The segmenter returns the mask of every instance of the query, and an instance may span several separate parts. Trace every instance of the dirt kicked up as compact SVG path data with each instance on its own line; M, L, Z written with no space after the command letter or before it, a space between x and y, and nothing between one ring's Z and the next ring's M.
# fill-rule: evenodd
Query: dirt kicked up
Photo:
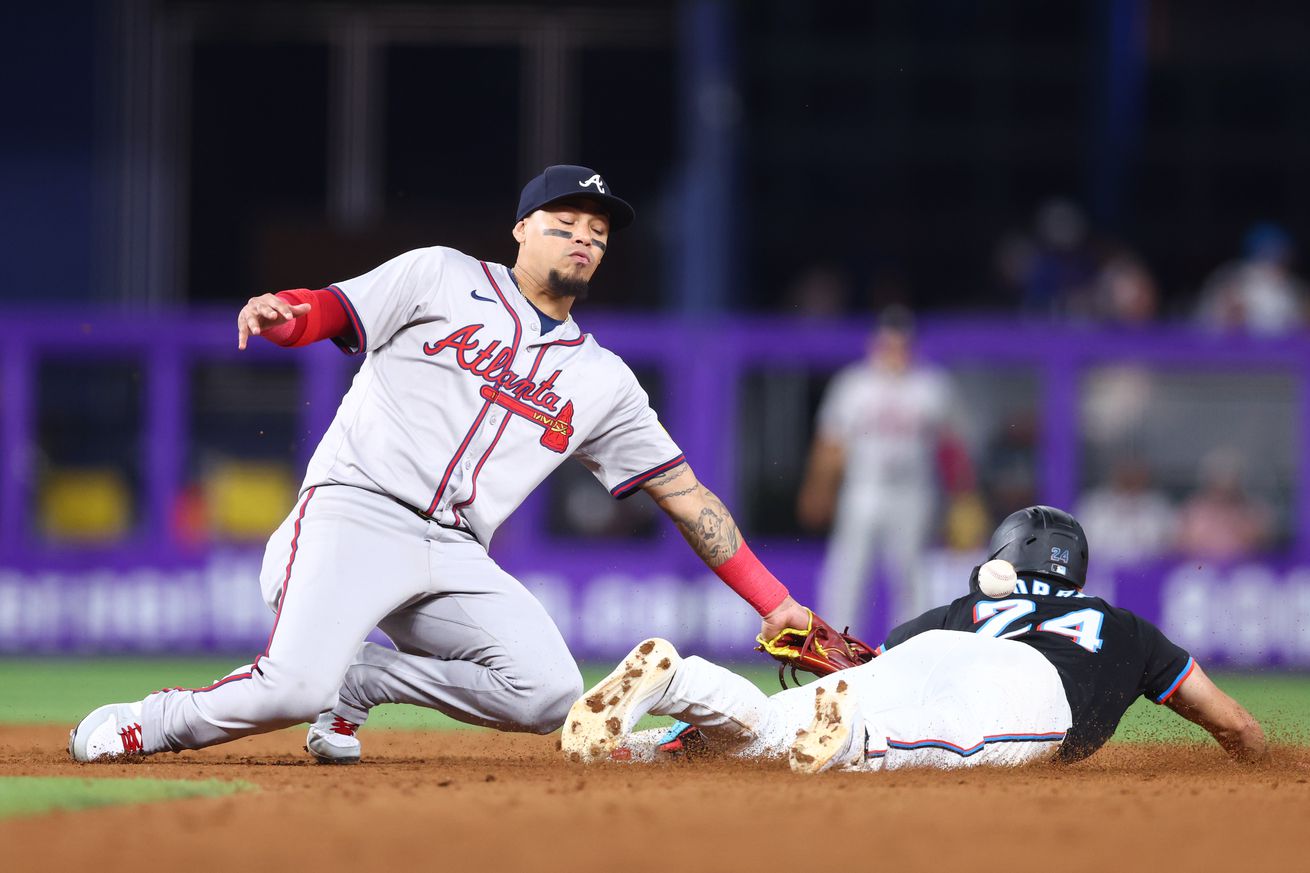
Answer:
M613 764L587 767L563 761L555 738L476 732L409 732L377 730L364 734L366 763L348 768L314 765L300 748L303 730L286 731L214 749L120 763L77 765L65 757L66 728L0 727L0 775L242 780L259 789L227 796L20 817L0 821L0 841L9 870L182 871L482 871L705 871L797 869L1006 871L1257 870L1301 870L1310 854L1310 749L1284 746L1267 765L1246 769L1230 763L1216 747L1112 745L1081 765L1008 771L928 771L795 777L781 763L698 762L652 767Z

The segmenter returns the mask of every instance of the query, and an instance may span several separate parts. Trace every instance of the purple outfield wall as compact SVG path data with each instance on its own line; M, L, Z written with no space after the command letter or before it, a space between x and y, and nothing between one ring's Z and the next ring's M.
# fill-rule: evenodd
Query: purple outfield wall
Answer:
M259 552L219 550L192 562L105 559L88 568L57 562L37 567L0 569L0 654L31 654L227 652L247 658L263 649L273 618L258 592ZM566 552L529 562L503 561L546 605L578 658L611 660L644 636L661 635L676 641L685 651L730 659L747 659L759 620L712 575L688 566L662 568L643 561L628 548L589 549L584 562ZM1310 566L1296 563L1245 562L1212 567L1185 561L1160 561L1102 573L1087 588L1154 621L1202 662L1247 667L1310 668ZM929 580L940 603L963 593L974 556L939 551L928 556ZM777 554L764 549L764 560L805 600L812 588L813 557L804 550ZM852 629L876 644L888 630L887 603L881 597Z
M6 316L8 338L0 356L0 653L223 652L253 654L262 649L273 619L258 594L259 549L230 547L188 552L164 535L183 475L187 443L187 365L236 359L229 313L136 318L23 312ZM654 540L569 541L548 535L543 496L528 499L492 551L497 560L539 595L580 658L611 658L649 634L667 635L691 651L719 657L748 657L757 618L701 566L669 526ZM1029 367L1038 374L1043 423L1038 450L1039 493L1045 502L1068 506L1078 492L1078 382L1083 368L1121 360L1175 370L1293 373L1299 386L1297 422L1298 458L1310 457L1310 349L1300 338L1275 341L1218 337L1177 330L1112 332L976 321L923 324L920 345L923 356L947 366ZM150 397L140 451L145 455L142 521L136 534L114 548L59 549L33 541L28 524L34 493L36 363L54 356L84 360L133 358L141 361ZM599 317L582 319L585 328L634 365L656 368L667 387L660 414L706 483L734 506L737 494L733 458L739 383L744 372L764 365L832 370L862 354L867 324L742 319L718 325L649 317ZM1220 566L1176 559L1119 568L1100 567L1088 588L1148 617L1204 662L1256 667L1310 668L1310 465L1301 465L1291 484L1296 524L1286 555ZM243 358L295 364L301 368L306 456L334 413L349 361L328 347L292 352L260 345ZM756 552L803 599L810 597L822 543L750 537ZM963 592L975 556L943 552L926 556L933 591L942 602ZM878 595L868 613L851 624L874 643L888 630L887 598Z

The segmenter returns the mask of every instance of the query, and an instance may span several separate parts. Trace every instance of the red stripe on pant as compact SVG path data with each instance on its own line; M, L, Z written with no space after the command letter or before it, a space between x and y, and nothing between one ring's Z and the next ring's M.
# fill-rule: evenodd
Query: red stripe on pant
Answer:
M286 567L273 628L272 628L264 651L255 659L250 672L230 675L207 687L193 690L198 693L213 690L230 682L250 678L258 668L259 659L265 656L269 653L287 597L292 570L297 552L301 526L309 502L316 490L316 486L309 489L301 505L295 522L288 563Z
M308 504L315 492L317 485L309 489L304 500L301 505L299 513L295 523L288 562L286 567L273 628L271 630L264 652L256 658L252 666L252 671L257 671L259 659L265 656L269 653L288 594L293 565L298 549L298 541L301 531L301 524L304 518Z

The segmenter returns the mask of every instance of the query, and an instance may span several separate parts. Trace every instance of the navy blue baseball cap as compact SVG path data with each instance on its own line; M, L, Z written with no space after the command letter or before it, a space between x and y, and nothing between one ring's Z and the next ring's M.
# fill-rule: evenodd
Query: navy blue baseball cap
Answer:
M542 173L527 183L521 193L516 220L521 220L534 211L559 200L584 197L602 204L609 215L611 228L618 229L628 226L635 217L635 212L631 205L613 194L600 174L589 168L573 165L555 165L546 168Z

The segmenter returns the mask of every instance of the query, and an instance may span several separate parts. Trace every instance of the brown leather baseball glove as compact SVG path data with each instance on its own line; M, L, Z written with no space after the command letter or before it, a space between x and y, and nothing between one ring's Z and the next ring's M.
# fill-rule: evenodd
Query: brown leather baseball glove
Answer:
M757 651L765 652L780 662L778 679L785 690L788 686L785 677L785 671L790 666L792 681L799 685L796 675L797 668L821 676L869 662L876 654L872 647L848 634L849 628L839 633L809 609L809 625L806 629L787 628L768 641L761 635L757 637Z

